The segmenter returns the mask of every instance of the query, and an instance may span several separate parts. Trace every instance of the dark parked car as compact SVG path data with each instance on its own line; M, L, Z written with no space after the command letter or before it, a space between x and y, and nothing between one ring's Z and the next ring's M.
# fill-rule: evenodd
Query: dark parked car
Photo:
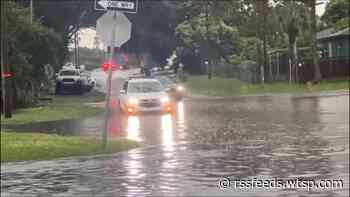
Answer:
M159 80L164 88L166 89L166 91L170 96L171 97L177 100L181 100L184 96L185 95L185 91L184 87L180 84L176 82L177 81L167 76L155 76L155 78Z

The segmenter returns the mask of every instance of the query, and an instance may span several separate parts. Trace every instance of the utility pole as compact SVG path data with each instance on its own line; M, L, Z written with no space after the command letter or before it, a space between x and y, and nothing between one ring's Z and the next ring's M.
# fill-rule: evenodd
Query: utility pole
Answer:
M79 69L80 62L79 59L80 61L79 56L79 31L77 31L76 34L76 44L77 42L76 55L77 60L76 63L78 64L76 64Z
M33 13L34 15L33 10L33 0L30 0L30 22L32 25L33 21L33 16L34 18Z
M5 104L6 99L5 84L5 78L3 75L5 71L4 70L4 54L5 56L4 48L5 38L4 38L6 33L5 30L5 25L6 21L5 17L6 9L6 1L1 1L1 32L3 33L1 36L1 79L1 90L2 95L1 104L1 113L3 113L5 114L6 105Z
M77 34L78 33L74 32L74 64L75 68L78 68L77 63Z
M2 112L4 113L4 117L7 118L11 118L12 116L12 101L11 74L9 65L8 50L8 23L7 18L8 1L1 1L1 29L3 34L1 36L1 67L2 97ZM10 77L5 75L10 74Z
M212 76L211 61L209 57L210 57L209 42L209 12L210 4L209 0L207 0L206 3L206 33L206 51L207 61L206 66L207 64L207 69L208 79L211 80Z

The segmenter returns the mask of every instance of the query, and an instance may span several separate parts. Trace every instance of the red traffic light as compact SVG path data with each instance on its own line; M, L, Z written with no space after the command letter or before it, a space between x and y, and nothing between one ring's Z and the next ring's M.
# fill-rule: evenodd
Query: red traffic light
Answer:
M11 74L13 73L7 72L2 72L1 74L1 78L6 78L14 76Z
M106 72L110 70L108 69L112 69L112 71L118 70L117 69L118 66L111 61L110 61L103 63L101 66L102 70Z

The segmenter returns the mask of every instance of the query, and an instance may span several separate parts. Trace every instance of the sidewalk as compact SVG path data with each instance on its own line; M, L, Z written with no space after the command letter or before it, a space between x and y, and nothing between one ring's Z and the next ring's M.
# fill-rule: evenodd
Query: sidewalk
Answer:
M243 95L231 96L210 96L198 94L190 94L185 97L189 99L190 99L219 100L235 99L242 98L266 97L276 97L274 96L281 97L304 98L313 97L321 97L340 96L349 95L349 90L334 90L330 91L313 92L307 93L272 93L252 94Z

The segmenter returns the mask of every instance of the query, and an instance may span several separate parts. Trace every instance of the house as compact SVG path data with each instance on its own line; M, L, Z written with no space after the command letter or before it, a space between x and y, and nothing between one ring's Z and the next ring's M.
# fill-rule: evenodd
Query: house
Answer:
M349 58L349 37L350 33L349 28L347 28L337 31L333 28L329 28L317 33L318 47L320 49L322 58L323 57L334 58Z
M321 73L324 78L328 78L349 77L349 40L350 36L349 32L349 28L346 28L339 30L332 28L328 28L317 33L317 43L320 55L319 62ZM290 64L289 60L288 49L276 49L268 52L269 58L269 67L265 71L265 76L272 76L272 81L287 81L295 72L290 72ZM298 50L298 65L296 69L297 71L297 81L304 82L310 81L313 79L314 69L310 47L300 47Z

